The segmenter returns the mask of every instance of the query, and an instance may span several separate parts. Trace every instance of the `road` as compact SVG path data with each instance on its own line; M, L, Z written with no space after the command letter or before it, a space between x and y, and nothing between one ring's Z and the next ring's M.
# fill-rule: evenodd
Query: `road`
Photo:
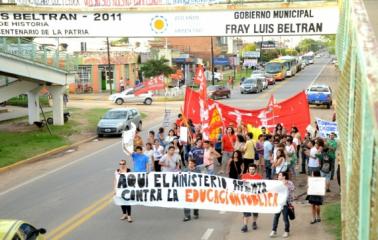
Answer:
M132 207L134 222L130 223L118 220L121 215L120 208L111 203L112 179L119 160L125 157L121 150L120 141L116 138L109 138L99 141L93 141L63 154L52 157L49 161L39 162L24 168L0 175L0 218L24 219L36 225L45 227L48 231L48 236L52 239L155 239L159 240L182 239L224 239L230 230L230 219L235 219L236 213L227 213L215 211L200 211L200 219L185 223L181 221L183 217L183 211L179 209L173 209L138 207ZM261 94L242 95L238 93L238 89L234 89L230 100L223 100L228 104L244 108L264 107L273 92L278 101L286 98L306 88L312 82L329 61L329 59L317 59L316 63L310 66L296 76L279 83ZM146 120L144 126L144 131L161 126L164 107L154 107L158 111L152 119ZM178 103L170 103L168 108L178 109ZM324 110L328 115L330 110Z

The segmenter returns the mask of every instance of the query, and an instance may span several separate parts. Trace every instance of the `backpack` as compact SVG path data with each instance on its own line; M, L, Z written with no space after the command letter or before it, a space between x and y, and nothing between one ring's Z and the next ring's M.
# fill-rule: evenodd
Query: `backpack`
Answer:
M324 154L323 157L323 163L320 170L324 173L329 173L331 170L331 162L328 155L326 154Z

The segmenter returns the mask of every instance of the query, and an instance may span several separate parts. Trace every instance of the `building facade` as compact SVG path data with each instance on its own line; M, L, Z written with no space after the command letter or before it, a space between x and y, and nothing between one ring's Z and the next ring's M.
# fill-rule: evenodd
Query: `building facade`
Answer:
M109 91L111 86L114 91L120 91L120 83L122 79L125 85L133 86L138 78L138 72L139 68L138 63L138 54L133 52L115 51L110 51L110 69L108 62L108 56L106 51L99 51L97 52L75 52L76 62L78 69L75 83L71 84L69 88L71 93L91 93L89 92L99 93ZM112 80L111 84L109 84L109 80Z

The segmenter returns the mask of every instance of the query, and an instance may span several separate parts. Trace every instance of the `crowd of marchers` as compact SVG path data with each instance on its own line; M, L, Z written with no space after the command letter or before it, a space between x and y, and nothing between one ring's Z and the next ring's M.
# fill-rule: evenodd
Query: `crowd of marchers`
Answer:
M281 180L288 189L288 197L286 203L280 212L273 215L271 237L277 237L277 228L280 216L283 215L284 227L283 237L288 237L290 232L290 222L289 217L290 209L295 198L294 194L295 188L293 181L300 174L306 174L313 177L324 177L326 181L326 191L330 192L330 181L334 178L335 172L337 143L335 133L331 133L327 138L320 138L317 126L312 134L308 132L302 137L295 125L288 129L279 123L271 132L262 125L259 136L254 136L252 132L248 132L247 126L225 126L219 128L216 138L212 141L203 139L200 125L195 125L180 114L170 129L160 127L157 132L149 131L147 139L143 139L140 134L141 130L137 128L134 140L134 151L130 152L125 146L124 150L131 156L132 164L132 169L128 166L126 160L121 160L119 167L115 172L115 179L120 175L131 171L136 172L165 172L188 171L220 175L235 179L249 180L268 179ZM308 195L306 199L312 206L312 218L308 223L313 224L321 222L320 213L320 207L323 203L323 196ZM247 213L243 213L242 232L248 232L249 218L252 217L251 229L258 230L258 213ZM132 222L131 213L131 206L121 206L123 214L120 219ZM188 128L188 132L186 142L180 138L180 129L183 125ZM184 222L191 220L192 216L190 209L184 209ZM193 209L193 219L199 219L199 210Z

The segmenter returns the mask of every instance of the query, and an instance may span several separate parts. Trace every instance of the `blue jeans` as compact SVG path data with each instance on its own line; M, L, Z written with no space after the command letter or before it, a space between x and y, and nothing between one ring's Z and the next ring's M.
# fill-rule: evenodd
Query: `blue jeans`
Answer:
M272 170L270 160L265 160L265 167L266 175L266 179L272 179Z
M290 224L288 214L288 207L289 206L285 205L282 210L281 212L277 213L274 215L273 226L272 230L276 232L277 230L279 220L281 213L282 213L285 226L285 232L289 232L290 230Z

